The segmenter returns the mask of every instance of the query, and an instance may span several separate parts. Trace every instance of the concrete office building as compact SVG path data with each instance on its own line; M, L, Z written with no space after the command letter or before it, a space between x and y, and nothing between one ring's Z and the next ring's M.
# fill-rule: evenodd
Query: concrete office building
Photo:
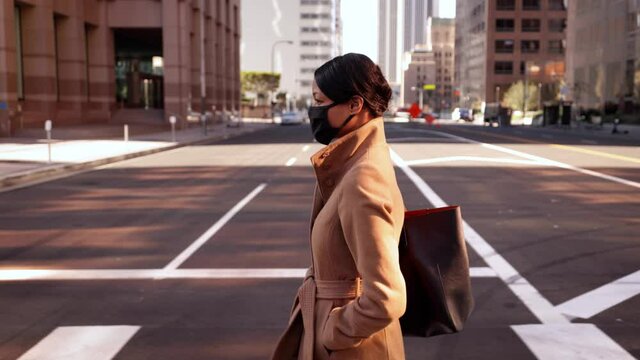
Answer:
M601 109L607 103L628 107L640 103L640 65L639 60L640 47L638 34L640 30L640 0L595 0L593 1L570 1L568 12L567 47L567 83L569 91L568 97L574 101L577 107Z
M427 41L427 18L436 16L438 13L438 0L404 0L404 7L403 11L404 17L403 26L404 30L403 49L404 52L410 52L417 46L425 45Z
M423 99L422 103L424 108L428 107L432 109L434 104L433 92L425 90L422 86L436 83L436 63L433 52L425 46L417 46L409 55L407 68L404 72L403 86L402 91L403 106L409 107L414 103L420 104L420 99L421 93Z
M240 0L25 0L17 1L7 0L0 3L0 78L0 102L6 110L0 110L0 129L5 136L18 126L41 126L46 119L52 119L57 124L79 124L140 117L161 123L174 113L184 120L189 108L195 111L206 110L238 110L240 99L239 64Z
M514 83L525 78L534 83L543 84L543 98L546 89L550 89L564 78L565 66L565 30L567 13L564 0L469 0L458 2L456 24L456 84L461 94L460 105L466 107L483 102L495 102L501 100L505 91Z
M430 37L428 40L431 49L434 54L436 73L435 81L436 89L432 94L433 102L433 107L436 112L452 109L454 102L454 88L455 54L455 23L454 19L430 18L428 26Z
M243 0L243 30L241 67L243 71L274 71L281 74L280 89L298 100L310 98L313 72L325 62L334 57L342 54L342 29L340 15L340 0L278 0L274 1L254 0Z

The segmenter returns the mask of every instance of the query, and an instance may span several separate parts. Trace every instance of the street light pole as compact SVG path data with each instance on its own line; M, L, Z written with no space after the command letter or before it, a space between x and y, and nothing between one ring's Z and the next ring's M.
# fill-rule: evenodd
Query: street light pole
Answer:
M274 66L275 68L275 59L274 61L275 55L275 49L278 44L281 44L286 43L292 45L294 42L290 40L278 40L280 41L276 41L272 44L271 53L271 74L274 75L275 73ZM273 109L274 105L273 106L274 98L273 91L271 91L270 98L270 103L272 122L274 113Z
M525 61L524 66L524 78L523 99L523 113L522 118L524 119L526 116L527 107L528 93L528 68L529 66L528 61Z

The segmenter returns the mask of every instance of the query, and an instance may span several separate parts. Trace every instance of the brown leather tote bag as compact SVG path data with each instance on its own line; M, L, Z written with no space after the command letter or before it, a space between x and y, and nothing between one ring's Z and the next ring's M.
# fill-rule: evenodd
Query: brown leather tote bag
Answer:
M449 207L409 211L405 211L405 220L399 246L400 267L405 279L407 294L407 306L405 314L399 319L404 336L428 337L437 335L455 333L461 331L474 306L474 302L471 291L468 256L463 231L461 212L458 205Z

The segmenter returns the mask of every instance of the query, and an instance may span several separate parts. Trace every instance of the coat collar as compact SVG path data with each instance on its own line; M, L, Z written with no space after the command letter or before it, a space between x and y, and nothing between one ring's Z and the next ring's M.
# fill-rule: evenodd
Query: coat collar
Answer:
M347 163L351 158L358 157L366 152L369 147L374 144L386 142L384 131L384 122L382 116L371 120L355 130L335 140L311 156L311 162L315 172L322 198L326 202L332 193L335 187L349 167Z

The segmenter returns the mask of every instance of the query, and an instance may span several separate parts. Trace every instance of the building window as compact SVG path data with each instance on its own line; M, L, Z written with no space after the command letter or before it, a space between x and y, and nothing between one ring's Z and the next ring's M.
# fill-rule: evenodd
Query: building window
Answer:
M302 5L332 5L332 1L330 0L301 0L300 3Z
M514 40L496 40L495 45L495 52L498 53L513 53L514 51L515 43L514 45Z
M548 49L550 54L564 54L564 44L563 40L550 40L549 43L549 47Z
M89 49L90 25L86 23L84 27L85 57L85 91L88 103L90 100L90 66L89 53Z
M497 0L497 10L515 10L515 0Z
M327 13L301 13L301 19L331 19L331 14Z
M327 41L301 41L301 46L314 47L323 46L328 47L326 46L331 46L331 42Z
M566 27L566 19L549 19L548 24L548 26L549 32L560 33L564 32L564 31Z
M541 8L540 4L540 0L523 0L523 10L540 10Z
M300 71L303 74L314 73L316 69L314 68L301 68Z
M521 23L522 28L522 32L540 32L541 28L541 23L540 19L522 19L522 25Z
M497 74L513 74L513 64L512 62L504 61L496 61L494 65L494 73Z
M330 59L330 55L326 54L302 54L301 56L301 60L328 60Z
M496 19L496 31L499 32L513 32L515 28L515 20L513 19Z
M59 70L60 64L59 66L60 61L59 54L59 36L61 31L61 17L55 14L54 15L53 19L54 31L54 56L55 72L54 70L55 76L55 87L56 101L60 101L60 81Z
M301 32L306 33L329 33L331 32L331 28L329 27L302 27L301 30Z
M552 10L566 10L566 7L565 0L549 0L549 9Z
M15 5L14 9L14 13L15 21L14 21L16 41L16 57L17 65L16 69L17 83L17 96L19 100L24 100L24 84L23 61L22 32L22 17L21 8Z
M539 51L540 46L540 42L537 40L522 40L521 45L521 49L522 53L538 53Z

